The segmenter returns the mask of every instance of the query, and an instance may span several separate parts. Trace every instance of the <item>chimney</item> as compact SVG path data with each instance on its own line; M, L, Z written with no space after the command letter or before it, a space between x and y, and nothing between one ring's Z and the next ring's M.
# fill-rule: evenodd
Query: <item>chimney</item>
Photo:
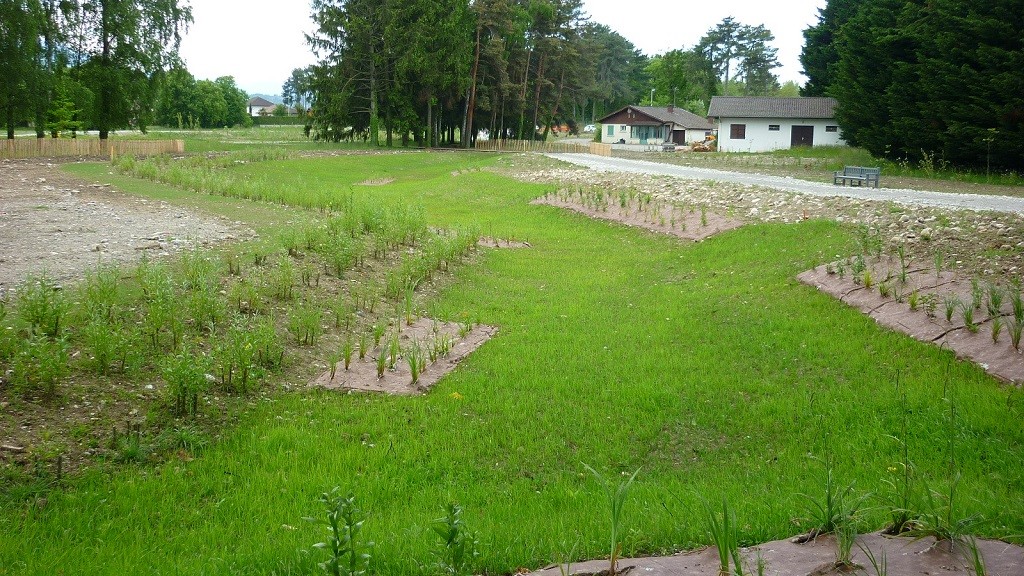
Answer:
M674 111L674 104L669 104L667 109L668 113L673 113Z

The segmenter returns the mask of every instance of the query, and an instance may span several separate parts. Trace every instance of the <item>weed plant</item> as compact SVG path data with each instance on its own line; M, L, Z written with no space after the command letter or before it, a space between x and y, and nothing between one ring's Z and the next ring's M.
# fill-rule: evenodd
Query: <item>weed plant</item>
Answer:
M439 540L439 548L436 553L438 570L443 574L453 576L466 576L473 573L473 568L476 560L479 555L479 542L475 533L469 531L462 517L463 511L462 507L455 502L444 507L445 515L432 523L432 528Z
M324 518L305 517L306 521L325 527L329 535L324 541L314 544L314 548L326 552L328 559L318 564L324 571L333 576L361 576L367 573L374 543L363 541L362 533L366 515L359 507L353 494L341 495L340 488L336 487L331 492L321 494L319 501L324 507Z
M65 321L70 307L70 303L65 296L61 286L44 274L40 276L31 277L22 283L17 291L17 304L16 309L21 319L27 324L33 334L39 334L52 339L59 338L65 328Z
M168 399L174 413L179 416L186 416L195 417L199 412L199 397L206 389L206 359L186 350L180 353L166 357L161 364L162 374L167 386Z

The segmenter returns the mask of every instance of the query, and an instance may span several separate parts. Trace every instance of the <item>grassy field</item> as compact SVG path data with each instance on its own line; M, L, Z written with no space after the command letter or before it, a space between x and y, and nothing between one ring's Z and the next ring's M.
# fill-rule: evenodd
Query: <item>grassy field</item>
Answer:
M604 496L583 463L615 478L640 468L624 516L624 554L659 553L708 544L702 502L728 498L739 519L741 541L746 544L787 536L814 526L805 494L821 502L827 471L860 494L872 494L860 528L877 529L886 523L893 499L888 482L902 478L904 441L913 467L914 511L984 520L973 532L1000 537L1024 531L1024 433L1019 424L1022 397L946 352L877 327L870 319L793 279L798 272L854 248L852 233L832 222L749 226L694 245L528 203L546 188L518 183L484 170L495 159L450 152L275 160L238 165L225 170L302 198L350 193L367 202L405 202L423 206L429 226L479 226L484 234L529 240L532 249L485 251L474 265L464 267L428 307L440 318L471 317L500 327L500 332L425 397L398 398L301 390L302 381L283 374L271 393L195 460L87 473L40 507L31 502L0 511L0 573L304 574L314 572L323 553L309 548L325 534L301 518L322 514L316 496L336 486L352 491L368 514L364 535L375 543L371 571L384 574L433 573L437 538L430 528L446 503L459 502L481 545L474 571L501 574L562 559L607 556L609 523ZM179 195L149 182L120 179L124 186L153 197ZM955 501L937 497L930 509L923 495L928 488L947 493L955 478ZM383 176L396 179L386 186L354 186ZM263 220L259 225L269 232L282 224ZM291 392L276 390L286 382L301 388Z

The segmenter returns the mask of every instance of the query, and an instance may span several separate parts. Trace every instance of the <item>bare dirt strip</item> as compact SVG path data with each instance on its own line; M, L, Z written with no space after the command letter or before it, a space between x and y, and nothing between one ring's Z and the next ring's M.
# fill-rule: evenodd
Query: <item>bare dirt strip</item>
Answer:
M852 550L852 562L857 566L836 566L836 542L832 536L823 536L805 544L797 544L789 540L769 542L742 550L746 574L757 574L757 558L759 553L766 564L764 575L769 576L822 576L832 574L876 575L876 571L864 553L855 545ZM948 541L936 543L932 538L887 537L877 532L858 536L857 544L871 551L877 560L885 557L888 576L915 576L964 575L975 573L966 546L960 545L951 553ZM620 560L618 573L639 576L719 576L718 550L712 547L667 557L629 558ZM977 540L977 547L984 560L988 574L1006 576L1024 574L1024 548L994 540ZM608 568L608 560L595 560L571 565L566 572L566 565L553 565L532 573L536 576L548 576L598 574Z
M333 377L331 371L326 371L309 384L330 389L383 393L397 395L412 395L425 393L445 375L454 370L462 360L497 333L497 328L485 325L476 325L463 336L464 326L453 322L440 322L426 318L420 318L411 325L401 324L392 328L378 346L368 351L364 358L360 359L354 354L347 370L341 361L335 367ZM411 372L405 357L409 348L418 345L425 352L434 340L445 336L452 339L453 345L449 354L427 365L415 384L412 383ZM389 354L389 346L394 328L401 329L398 339L402 352L393 369L386 369L382 377L377 377L377 360L380 356Z
M873 279L871 288L865 285L862 277L848 270L840 276L835 263L814 268L797 275L798 280L829 294L869 315L881 325L904 333L916 339L950 349L960 358L973 361L995 377L1010 383L1024 383L1024 355L1012 346L1009 329L1014 320L1007 293L996 315L989 314L986 298L974 312L973 322L977 329L973 332L966 327L961 304L957 306L950 320L946 319L945 302L955 297L956 302L972 307L972 286L970 281L953 272L942 271L937 275L933 269L907 269L906 282L898 278L901 264L888 258L867 265ZM917 291L918 310L911 309L911 295ZM1001 329L993 340L993 324L997 319ZM884 297L878 286L885 283L890 293ZM929 312L927 303L931 299L934 308Z

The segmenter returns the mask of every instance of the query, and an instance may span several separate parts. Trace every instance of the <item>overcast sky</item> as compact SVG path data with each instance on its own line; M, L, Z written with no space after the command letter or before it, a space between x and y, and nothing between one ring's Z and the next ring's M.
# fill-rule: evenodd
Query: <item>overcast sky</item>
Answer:
M259 0L191 0L194 21L182 43L181 54L191 72L199 79L212 79L227 75L234 76L239 86L249 93L277 94L292 70L313 63L314 58L304 39L304 33L313 30L308 3ZM741 23L753 25L764 24L776 37L775 45L782 67L775 70L783 82L789 80L804 82L798 58L803 43L802 30L817 21L818 9L824 7L826 0L787 0L780 2L760 0L584 0L584 8L593 21L605 24L625 37L646 54L652 55L678 48L690 48L708 30L729 15Z

